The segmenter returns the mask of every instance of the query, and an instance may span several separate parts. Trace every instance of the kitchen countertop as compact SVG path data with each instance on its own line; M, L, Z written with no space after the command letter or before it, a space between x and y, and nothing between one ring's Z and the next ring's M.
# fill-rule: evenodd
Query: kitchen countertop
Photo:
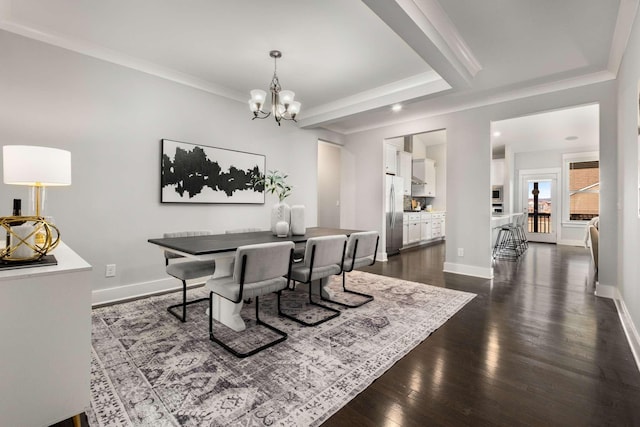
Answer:
M513 218L524 214L522 213L515 213L511 214L492 214L491 220L492 222L492 227L496 228L511 223L513 220Z

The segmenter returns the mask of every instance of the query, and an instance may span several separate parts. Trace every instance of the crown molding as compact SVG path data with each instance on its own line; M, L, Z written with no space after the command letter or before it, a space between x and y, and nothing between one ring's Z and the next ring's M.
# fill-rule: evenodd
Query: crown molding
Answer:
M48 44L132 69L184 85L188 86L230 99L241 102L246 102L246 95L222 86L213 84L200 78L165 67L159 65L152 62L139 59L98 45L43 31L15 22L10 19L10 6L5 2L0 2L0 29Z
M626 49L637 13L639 0L621 0L619 8L611 46L607 69L612 73L617 76L618 71Z

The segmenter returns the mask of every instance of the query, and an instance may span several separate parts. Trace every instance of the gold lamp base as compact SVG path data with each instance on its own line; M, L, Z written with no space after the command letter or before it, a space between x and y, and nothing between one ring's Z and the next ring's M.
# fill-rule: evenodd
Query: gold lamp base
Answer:
M0 260L7 262L17 262L38 260L57 247L60 241L60 233L58 228L53 224L47 222L43 217L37 216L10 216L8 217L0 217L0 226L5 229L8 237L8 244L0 252Z

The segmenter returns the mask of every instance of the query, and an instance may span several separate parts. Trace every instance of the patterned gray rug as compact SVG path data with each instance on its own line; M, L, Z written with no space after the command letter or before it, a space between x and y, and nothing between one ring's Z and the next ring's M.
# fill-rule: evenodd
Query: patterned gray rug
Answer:
M319 425L337 411L443 324L476 295L468 293L355 271L348 275L348 288L375 295L375 301L358 308L342 310L341 316L316 327L303 327L294 322L278 317L274 297L263 297L260 301L261 318L288 333L288 340L256 355L238 360L208 339L208 319L205 314L207 302L190 306L186 323L178 322L165 308L180 301L181 293L174 293L92 310L91 406L87 411L90 426L294 426ZM252 346L273 338L270 331L250 320L246 332L236 333L219 324L213 324L217 334L239 346L243 344ZM306 312L304 289L283 293L284 310ZM242 315L244 319L254 319L254 306L245 304ZM206 296L205 288L188 291L190 298ZM340 279L336 277L330 286L340 290Z

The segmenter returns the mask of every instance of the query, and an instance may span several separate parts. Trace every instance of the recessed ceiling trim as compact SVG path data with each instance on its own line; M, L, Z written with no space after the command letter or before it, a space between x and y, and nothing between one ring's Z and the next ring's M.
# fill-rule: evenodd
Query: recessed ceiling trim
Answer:
M636 15L638 7L639 0L621 0L618 10L617 18L610 51L608 65L608 70L615 75L617 75L621 62L629 40Z
M395 125L412 122L423 119L497 104L574 88L613 80L617 77L608 71L601 71L573 78L536 86L514 90L502 93L498 93L492 96L487 96L477 100L459 103L442 108L438 108L432 109L425 113L411 115L410 117L406 115L400 118L394 118L390 116L389 120L375 122L375 125L353 128L346 131L337 129L329 125L324 127L333 131L344 135L348 135Z
M332 120L397 103L450 89L451 87L448 83L439 77L435 78L436 74L432 71L405 79L351 96L308 110L298 122L300 127L313 127Z
M247 95L222 86L213 84L209 82L195 77L154 63L129 56L124 54L101 46L38 30L7 19L7 7L4 3L0 3L0 29L14 33L32 39L92 57L139 71L158 77L201 90L233 100L245 103Z

